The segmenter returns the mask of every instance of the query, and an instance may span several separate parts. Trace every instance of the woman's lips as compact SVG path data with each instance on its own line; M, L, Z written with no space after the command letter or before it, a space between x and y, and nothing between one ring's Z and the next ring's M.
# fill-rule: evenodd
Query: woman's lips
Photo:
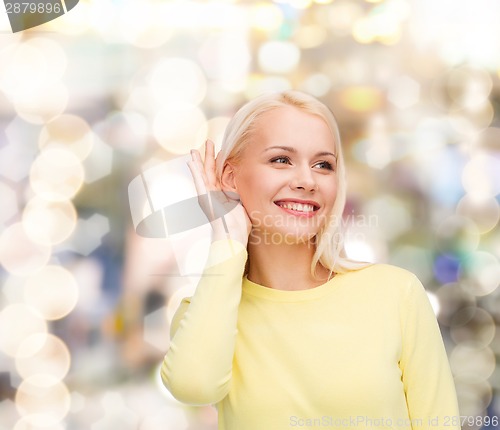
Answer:
M314 216L315 212L319 209L319 205L315 202L307 201L301 201L282 200L274 202L274 203L283 210L291 214L298 216L305 216L307 217Z

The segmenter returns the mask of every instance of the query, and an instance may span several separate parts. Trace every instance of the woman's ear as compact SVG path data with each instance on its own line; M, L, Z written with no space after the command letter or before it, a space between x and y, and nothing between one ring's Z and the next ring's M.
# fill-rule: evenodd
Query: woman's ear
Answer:
M223 168L221 179L221 186L223 191L229 191L237 193L237 189L235 177L235 170L234 166L230 163L226 163Z

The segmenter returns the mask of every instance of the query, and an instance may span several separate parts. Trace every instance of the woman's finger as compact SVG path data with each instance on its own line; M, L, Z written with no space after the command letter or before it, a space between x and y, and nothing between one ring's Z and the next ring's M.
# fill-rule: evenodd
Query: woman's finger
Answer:
M210 183L205 172L205 167L199 152L196 149L191 151L192 160L188 162L188 167L190 168L193 178L198 196L198 200L201 207L211 222L217 218L215 207L219 205L221 202L213 201L213 199L217 199L221 197L217 194L219 190ZM225 198L224 201L228 201Z
M187 163L192 175L196 190L198 195L202 195L207 194L207 182L205 177L204 179L204 172L202 168L200 168L200 162L192 150L191 154L192 160L187 162Z
M191 153L192 158L194 165L197 169L201 176L205 184L205 189L210 190L211 188L211 184L210 184L206 175L205 170L204 163L198 150L192 150Z
M217 188L217 183L215 169L215 149L213 141L207 139L205 147L205 159L204 166L205 174L207 178L210 188L215 189Z

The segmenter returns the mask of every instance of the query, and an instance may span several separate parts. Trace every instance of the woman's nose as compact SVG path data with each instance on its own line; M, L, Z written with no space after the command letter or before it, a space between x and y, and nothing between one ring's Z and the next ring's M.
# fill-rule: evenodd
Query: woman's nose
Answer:
M309 192L314 192L317 188L317 183L311 170L309 166L303 167L297 167L294 173L294 175L290 182L290 189L302 189Z

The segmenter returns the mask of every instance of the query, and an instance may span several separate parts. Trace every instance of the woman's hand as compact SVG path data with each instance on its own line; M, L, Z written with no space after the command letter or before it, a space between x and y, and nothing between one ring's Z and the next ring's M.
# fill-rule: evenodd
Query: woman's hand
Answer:
M215 151L213 141L207 140L205 147L205 162L202 161L200 153L196 150L191 151L192 160L188 162L198 195L198 200L201 207L211 224L214 234L214 240L229 238L240 241L246 247L251 229L251 223L246 211L240 202L237 194L233 192L223 190L219 181L217 180L215 170Z

